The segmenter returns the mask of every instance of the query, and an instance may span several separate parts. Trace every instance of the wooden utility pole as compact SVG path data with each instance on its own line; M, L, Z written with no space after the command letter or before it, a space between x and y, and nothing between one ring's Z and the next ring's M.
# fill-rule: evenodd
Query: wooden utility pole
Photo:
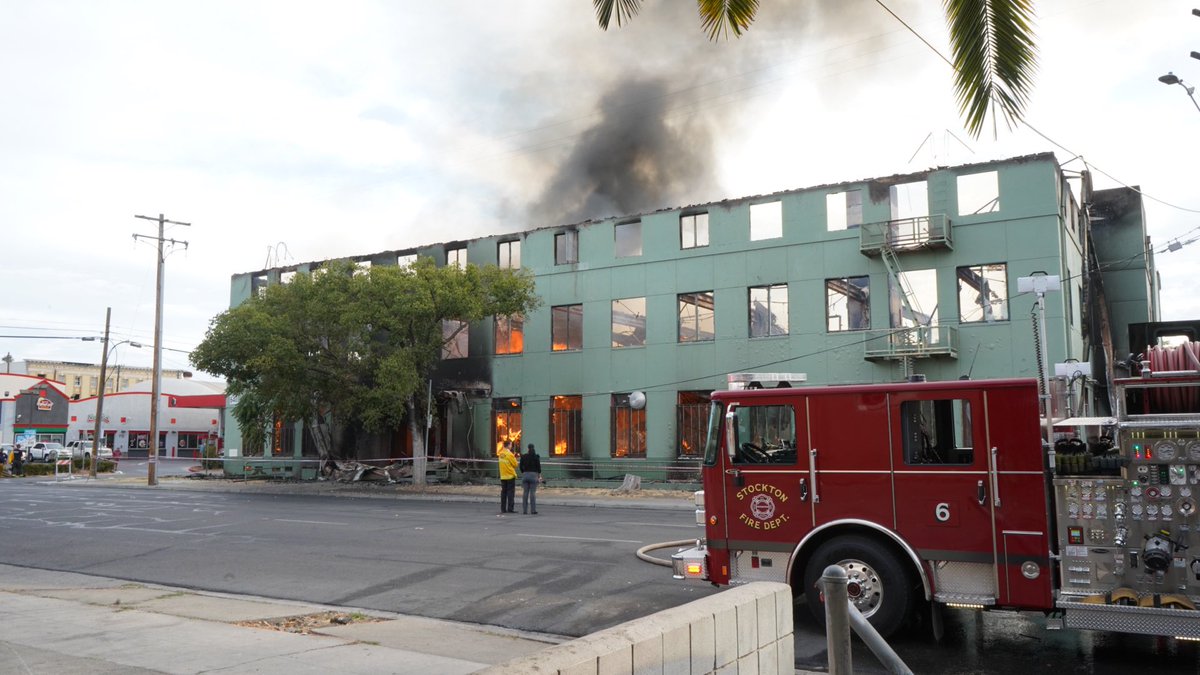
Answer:
M103 413L103 405L106 386L106 376L110 330L111 307L107 307L106 312L105 330L102 345L102 357L100 366L99 389L97 400L92 448L89 466L89 474L90 478L96 478L99 449L102 445L101 437Z
M168 223L183 226L191 226L187 223L168 220L161 213L156 217L135 215L134 218L156 221L158 225L157 237L134 234L133 239L151 239L157 242L156 292L152 389L152 394L150 410L150 437L148 445L147 485L152 486L157 485L157 463L159 436L158 421L159 398L161 393L161 342L165 259L163 251L164 244L181 245L186 249L189 242L164 238L164 225Z

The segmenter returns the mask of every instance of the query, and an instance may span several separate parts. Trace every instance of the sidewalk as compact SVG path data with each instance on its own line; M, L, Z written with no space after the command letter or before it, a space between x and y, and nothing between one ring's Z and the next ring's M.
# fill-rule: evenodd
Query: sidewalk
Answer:
M158 487L147 486L145 477L132 477L119 474L103 474L94 479L82 478L58 481L57 485L65 487L101 487L139 489L160 489L281 494L323 495L354 498L368 498L440 501L499 502L499 485L473 485L432 484L424 486L378 482L341 483L332 481L300 481L276 479L235 479L210 477L202 475L160 477ZM649 488L621 493L614 489L544 486L538 488L537 499L540 504L560 506L639 508L694 511L693 491ZM21 478L21 480L55 483L54 477Z
M0 675L88 673L254 673L292 675L299 673L427 673L464 674L540 650L566 638L379 612L195 591L81 575L0 565ZM272 629L271 625L308 625L303 633ZM331 617L347 624L330 623Z

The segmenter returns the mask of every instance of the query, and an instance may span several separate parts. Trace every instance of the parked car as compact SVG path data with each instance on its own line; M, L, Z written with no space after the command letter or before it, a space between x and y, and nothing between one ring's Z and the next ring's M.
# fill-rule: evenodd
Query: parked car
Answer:
M50 462L56 459L61 455L65 458L68 454L62 443L52 442L36 442L24 449L28 455L28 461L37 461Z
M90 460L93 446L93 442L86 440L68 441L66 448L72 458L81 458ZM109 447L103 445L98 449L97 456L101 459L113 459L113 450Z

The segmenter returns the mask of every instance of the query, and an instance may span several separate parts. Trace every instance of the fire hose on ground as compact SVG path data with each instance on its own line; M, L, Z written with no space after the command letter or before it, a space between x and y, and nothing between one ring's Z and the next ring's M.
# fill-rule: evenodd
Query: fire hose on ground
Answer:
M648 544L637 549L636 554L639 559L652 564L663 566L671 567L673 563L669 560L665 560L648 554L649 551L666 548L695 545L697 540L693 537L692 539L672 541Z

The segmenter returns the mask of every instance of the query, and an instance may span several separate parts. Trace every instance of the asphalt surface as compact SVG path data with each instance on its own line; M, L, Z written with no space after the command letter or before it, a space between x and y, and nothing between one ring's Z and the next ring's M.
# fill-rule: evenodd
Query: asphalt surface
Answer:
M399 494L392 487L179 480L149 490L143 484L114 481L32 482L6 481L0 495L0 532L12 543L0 552L1 563L215 591L357 607L576 637L717 592L711 586L682 584L671 579L669 570L636 560L633 552L641 545L696 536L694 517L685 495L663 500L590 496L579 490L569 497L543 496L538 516L498 515L494 502L495 488L483 488L479 494L448 493Z
M82 586L160 581L171 593L213 595L257 602L293 604L435 621L459 617L448 624L504 631L484 624L510 626L521 639L543 644L571 637L562 627L577 622L577 631L588 632L637 616L695 599L687 594L662 604L629 601L621 611L600 607L612 597L626 594L629 573L646 574L645 579L631 582L634 597L675 593L696 587L671 581L665 569L629 561L629 552L647 524L672 525L655 532L664 540L689 537L693 520L690 495L621 497L605 491L545 491L540 500L542 515L496 517L495 488L457 488L423 494L390 486L339 485L172 479L149 489L139 479L118 477L56 484L37 479L0 481L0 535L5 536L0 562L25 554L44 561L70 557L95 533L152 530L145 538L122 538L121 550L88 560L85 555L64 565L93 573ZM1200 673L1200 649L1193 643L1135 635L1047 630L1041 617L1011 613L946 611L946 639L935 644L923 627L896 635L890 643L915 673L998 674L1016 672L1125 673L1149 668L1156 673ZM336 591L306 577L296 584L293 573L321 566L264 533L287 532L290 538L310 538L322 528L334 532L350 526L349 541L378 541L383 550L404 536L421 536L422 517L441 524L451 519L470 541L420 542L433 550L428 559L373 558L381 550L359 555L363 577L381 582ZM826 668L824 637L801 604L797 608L795 666L820 671ZM442 545L444 557L464 547L482 552L461 569L435 573L428 597L397 591L397 579L426 580ZM0 643L0 673L57 672L133 672L134 662L120 661L109 671L106 661L61 662L41 670L9 665L3 655L6 643ZM231 519L221 509L236 510L240 499L264 505L265 511L236 532L211 537L202 529ZM6 629L0 639L49 658L66 642L38 637L63 618L51 619L17 641ZM855 673L884 673L867 650L855 641ZM101 633L123 655L129 633L112 631L79 625L80 634ZM26 609L15 610L22 618L8 616L9 598L0 594L0 626L29 625ZM454 593L504 594L503 601L455 604ZM12 592L11 568L34 574L37 565L0 568L0 593ZM14 535L13 522L34 522L41 544L30 544L28 534ZM537 580L564 574L566 581L538 599ZM171 580L195 570L207 570L208 579L181 587ZM230 672L281 672L249 665L249 659ZM61 511L50 515L39 510L41 500L53 501ZM379 508L407 524L399 526L372 512ZM223 552L212 543L227 539L235 548ZM201 672L197 671L143 666L155 672ZM597 564L580 563L582 553L597 556ZM137 504L117 517L117 505ZM408 672L367 667L360 672ZM520 628L549 624L546 631ZM36 503L14 509L12 501ZM252 636L260 629L237 627ZM237 570L255 569L256 575L244 575ZM397 643L369 638L382 646ZM326 546L341 556L336 543ZM422 672L458 672L439 668Z

